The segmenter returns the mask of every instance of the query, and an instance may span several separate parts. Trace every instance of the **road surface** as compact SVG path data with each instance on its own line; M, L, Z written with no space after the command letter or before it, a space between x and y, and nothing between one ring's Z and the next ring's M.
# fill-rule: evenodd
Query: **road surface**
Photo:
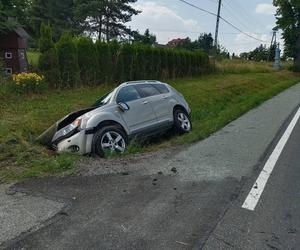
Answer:
M19 183L10 188L12 195L23 194L29 199L52 201L56 210L61 203L61 209L43 223L37 221L38 227L33 227L14 238L18 233L10 234L0 242L0 248L15 249L202 249L297 249L300 242L300 144L300 122L297 121L277 160L255 208L251 210L242 207L268 160L296 114L300 103L300 83L241 117L210 137L185 149L177 149L135 157L125 160L106 161L88 159L80 163L81 175L74 177L37 179ZM15 227L7 227L2 224L1 230L5 232L6 228L10 228L10 232L17 228L19 220L6 223ZM36 217L36 207L30 212Z

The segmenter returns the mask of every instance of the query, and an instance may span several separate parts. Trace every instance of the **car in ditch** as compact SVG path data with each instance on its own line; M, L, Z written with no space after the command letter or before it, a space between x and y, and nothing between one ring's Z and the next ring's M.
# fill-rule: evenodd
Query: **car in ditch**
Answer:
M133 81L123 83L113 90L99 99L95 104L88 108L73 112L57 122L39 137L38 141L48 145L59 152L70 152L82 154L89 154L103 156L106 151L119 152L124 152L130 140L138 136L147 136L163 132L171 129L180 134L190 132L192 128L190 116L191 109L182 94L169 85L158 81L147 81Z

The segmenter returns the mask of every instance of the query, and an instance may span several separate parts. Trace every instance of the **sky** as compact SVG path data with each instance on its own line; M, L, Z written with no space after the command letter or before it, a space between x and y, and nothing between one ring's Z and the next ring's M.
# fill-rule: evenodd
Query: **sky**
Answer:
M142 34L148 27L151 33L155 34L159 43L164 44L175 38L181 38L190 37L193 41L198 37L200 33L212 33L214 37L216 22L216 17L203 12L185 4L178 0L138 0L134 5L136 9L143 12L133 17L131 22L128 25L135 30L139 30ZM223 46L231 53L239 54L242 52L253 50L262 43L270 46L272 34L272 29L275 25L276 20L274 15L276 10L272 4L272 0L222 0L221 16L244 32L265 42L258 41L243 34L233 28L222 20L220 22L218 43ZM217 13L218 4L218 0L185 0L188 2L214 13ZM281 38L279 33L278 38Z

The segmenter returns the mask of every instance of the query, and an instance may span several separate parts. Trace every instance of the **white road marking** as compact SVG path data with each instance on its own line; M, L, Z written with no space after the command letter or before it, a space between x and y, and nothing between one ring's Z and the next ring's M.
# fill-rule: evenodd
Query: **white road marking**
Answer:
M266 184L275 166L277 161L283 150L300 116L300 106L299 108L289 125L276 146L274 150L270 156L265 164L263 169L257 179L249 193L242 206L242 208L248 209L253 211L255 208L264 190Z

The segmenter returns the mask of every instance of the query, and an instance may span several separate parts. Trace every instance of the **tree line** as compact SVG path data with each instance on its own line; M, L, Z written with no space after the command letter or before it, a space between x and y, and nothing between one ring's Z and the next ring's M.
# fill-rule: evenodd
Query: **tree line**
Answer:
M116 39L121 39L128 35L137 35L137 31L132 31L124 25L130 21L132 17L140 12L131 6L138 0L62 0L1 0L0 5L0 32L18 26L23 26L35 41L40 37L40 29L41 23L48 23L53 27L54 40L57 41L65 31L75 35L90 35L96 37L100 40L110 41Z
M122 82L131 80L148 79L167 79L181 77L199 76L210 71L210 65L208 55L200 50L193 51L165 48L157 48L138 43L130 44L129 43L121 44L116 41L108 42L104 42L99 40L94 43L91 38L83 37L74 37L69 33L64 33L60 38L56 44L53 40L52 31L50 24L42 24L40 32L41 36L39 43L39 47L42 54L39 61L39 69L45 76L51 88L59 88L74 87L80 85L92 85L104 83Z

